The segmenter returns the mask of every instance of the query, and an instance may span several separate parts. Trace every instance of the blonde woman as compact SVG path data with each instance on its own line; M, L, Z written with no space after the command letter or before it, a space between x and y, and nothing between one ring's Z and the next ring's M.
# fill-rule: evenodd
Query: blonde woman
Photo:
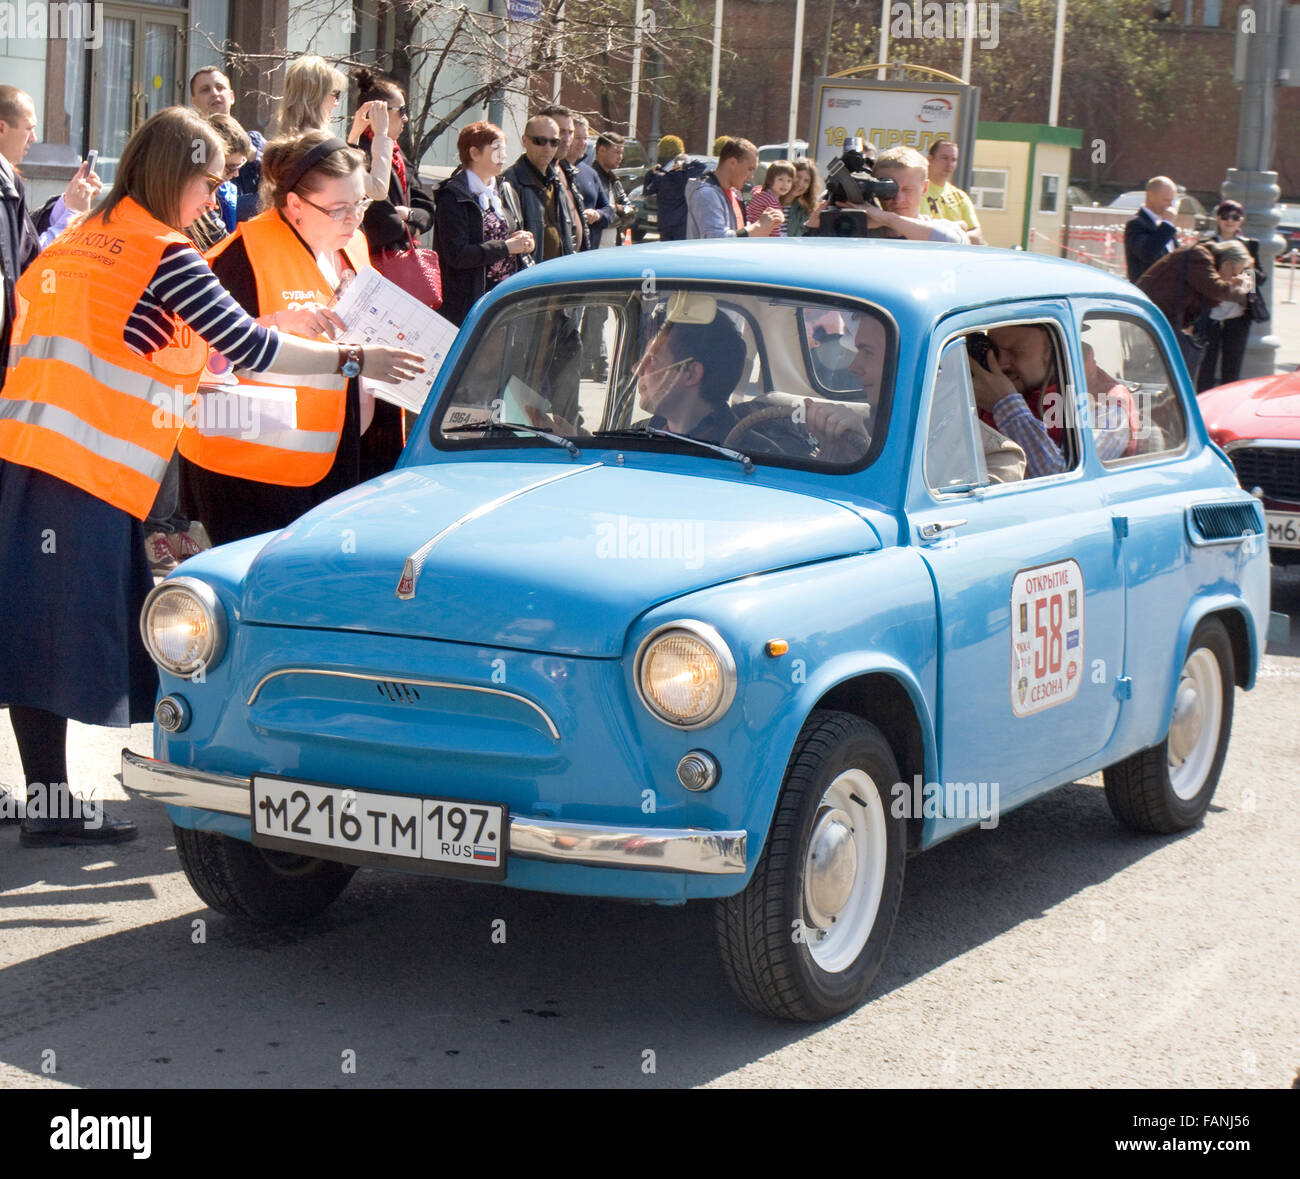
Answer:
M304 55L291 62L286 71L284 93L271 123L272 138L298 137L309 132L330 130L334 114L348 86L346 76L317 55ZM389 134L389 111L387 102L380 100L365 103L357 110L348 139L357 140L366 129L374 134L370 171L365 176L365 196L372 200L386 200L392 171L393 141Z

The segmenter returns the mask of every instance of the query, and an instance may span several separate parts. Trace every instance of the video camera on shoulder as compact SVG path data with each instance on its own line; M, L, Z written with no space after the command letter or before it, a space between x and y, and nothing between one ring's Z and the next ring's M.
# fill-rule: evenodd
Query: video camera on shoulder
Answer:
M824 212L814 233L821 236L844 237L868 237L889 236L885 230L872 229L865 213L859 209L839 207L846 204L870 204L880 208L880 198L888 199L897 196L897 183L893 180L877 180L873 174L876 152L875 146L859 137L847 139L841 156L829 164L826 198L834 208Z

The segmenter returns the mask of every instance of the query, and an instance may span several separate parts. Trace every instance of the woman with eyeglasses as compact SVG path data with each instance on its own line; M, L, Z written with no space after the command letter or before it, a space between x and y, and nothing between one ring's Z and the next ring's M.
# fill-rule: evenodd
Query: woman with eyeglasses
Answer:
M363 438L375 420L375 399L361 393L354 369L324 381L299 382L289 391L264 390L244 379L226 416L214 414L187 429L181 440L188 500L216 545L285 527L309 509L371 476L363 455ZM370 201L364 197L364 157L328 132L316 131L294 139L272 141L263 155L263 200L270 207L240 227L208 256L213 270L248 314L264 323L308 335L330 335L343 324L327 305L347 275L373 268L360 225ZM397 447L388 457L387 470L400 454L400 428Z
M317 55L303 55L292 61L286 69L284 93L271 123L271 136L281 138L297 137L313 131L326 131L330 129L337 108L347 89L347 77ZM373 134L374 148L364 179L366 197L373 200L387 200L392 168L393 142L389 134L389 105L382 98L363 102L354 119L352 139L359 136L363 125Z
M1204 313L1199 326L1207 343L1197 375L1196 386L1198 393L1239 379L1252 322L1246 308L1233 301L1221 301ZM1243 234L1244 209L1237 201L1225 200L1216 207L1216 231L1202 240L1210 242L1238 242L1249 250L1252 261L1248 274L1251 290L1257 290L1266 279L1259 265L1258 241Z
M0 611L0 704L8 705L29 794L19 843L28 846L119 842L136 836L135 824L74 803L67 787L66 720L119 727L150 720L158 678L140 640L138 615L153 582L145 555L143 528L214 345L228 364L259 374L306 374L283 379L328 382L355 362L379 380L398 380L422 372L419 356L400 349L367 347L359 361L353 348L284 333L312 334L330 315L314 304L281 314L277 323L256 323L233 299L183 232L212 202L226 170L222 142L203 118L188 108L171 107L146 120L123 151L112 189L81 225L66 230L16 284L17 312L7 379L0 395L0 561L5 605Z

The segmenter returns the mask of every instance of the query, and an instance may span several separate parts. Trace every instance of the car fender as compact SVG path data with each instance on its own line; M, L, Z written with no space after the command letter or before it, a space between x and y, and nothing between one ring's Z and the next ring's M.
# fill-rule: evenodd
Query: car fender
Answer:
M1196 598L1188 605L1179 628L1175 652L1179 663L1169 681L1161 714L1161 735L1167 733L1173 717L1178 685L1178 670L1186 656L1192 635L1202 620L1213 615L1229 613L1239 620L1249 654L1246 667L1236 669L1240 685L1248 690L1254 686L1259 659L1258 632L1252 611L1243 599L1229 594L1215 594ZM1233 641L1234 654L1239 654L1239 644L1229 625L1229 634Z

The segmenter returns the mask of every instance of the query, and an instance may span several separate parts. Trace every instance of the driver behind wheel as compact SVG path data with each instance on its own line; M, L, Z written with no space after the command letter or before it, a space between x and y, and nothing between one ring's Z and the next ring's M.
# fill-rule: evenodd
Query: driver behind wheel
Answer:
M775 406L761 400L734 405L729 400L742 379L747 351L740 331L726 312L716 311L707 323L669 319L649 342L645 354L637 367L639 404L652 415L647 425L711 442L726 443L744 451L777 454L802 459L816 457L832 461L854 461L866 448L855 437L844 447L843 424L818 413L818 422L830 427L821 442L811 425L810 401L787 407ZM758 414L770 414L780 407L784 412L758 421ZM861 417L847 410L861 427ZM846 448L854 453L839 454Z

